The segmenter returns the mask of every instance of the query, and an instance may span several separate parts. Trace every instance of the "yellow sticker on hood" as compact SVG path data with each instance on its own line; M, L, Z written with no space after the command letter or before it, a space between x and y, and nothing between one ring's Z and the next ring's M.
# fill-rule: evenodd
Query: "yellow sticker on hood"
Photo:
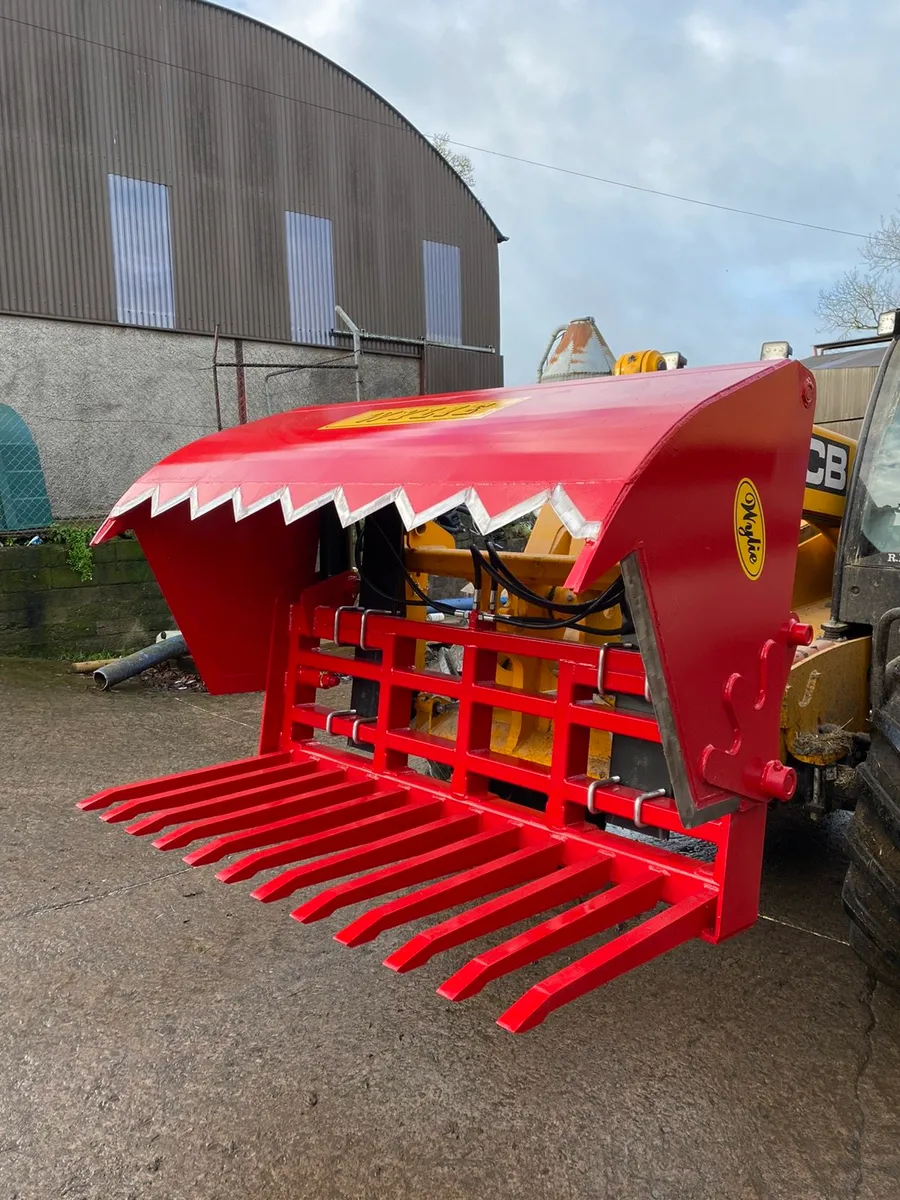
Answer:
M501 400L420 405L415 407L371 409L364 413L340 419L320 427L324 430L355 428L385 427L441 421L477 418L520 402L528 397L518 397Z
M744 477L739 484L735 494L734 509L734 524L737 552L741 566L746 576L752 580L758 579L762 572L765 560L766 538L764 514L758 490L750 479Z

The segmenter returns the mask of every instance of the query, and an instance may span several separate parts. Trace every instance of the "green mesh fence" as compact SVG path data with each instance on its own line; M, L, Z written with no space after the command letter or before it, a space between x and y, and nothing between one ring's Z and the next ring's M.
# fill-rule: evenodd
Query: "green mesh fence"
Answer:
M51 523L51 514L44 477L37 448L25 421L8 405L0 404L0 530L11 531L44 527Z

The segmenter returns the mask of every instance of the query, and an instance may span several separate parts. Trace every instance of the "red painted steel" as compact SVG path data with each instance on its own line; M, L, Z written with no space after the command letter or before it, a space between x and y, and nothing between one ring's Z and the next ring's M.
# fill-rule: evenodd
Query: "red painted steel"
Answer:
M635 917L651 908L662 898L662 881L659 876L649 873L632 881L620 884L534 927L472 960L438 989L439 994L450 1000L465 999L477 993L490 981Z
M695 787L716 790L702 775L699 759L707 745L727 749L733 738L723 692L731 672L755 680L760 649L786 619L812 415L806 392L812 377L796 362L776 362L662 372L423 399L364 402L351 415L377 421L348 427L346 407L302 408L212 435L180 449L147 472L118 502L96 540L134 527L211 692L264 687L272 616L279 601L290 601L315 579L317 509L333 500L346 525L385 504L397 503L408 529L467 500L483 531L549 499L572 533L588 539L569 583L580 587L634 551L647 575L658 640L665 645L672 704ZM750 477L762 497L767 529L766 568L756 581L744 576L735 549L734 496L741 479ZM452 419L422 420L439 406Z
M274 821L256 822L245 831L231 833L216 838L183 858L189 865L196 866L217 862L227 856L248 850L280 843L286 838L294 838L328 829L337 828L349 818L359 819L383 815L395 809L418 807L409 804L408 793L398 790L342 800L297 816L285 817ZM159 839L153 844L159 846Z
M700 935L706 930L712 918L715 902L712 897L697 895L686 899L656 915L531 988L498 1018L498 1024L511 1032L522 1033L541 1023L551 1012L624 973L655 958Z
M224 813L190 821L156 839L153 844L157 849L170 849L183 848L209 835L228 834L243 830L258 830L260 816L293 818L298 822L320 816L322 802L336 801L351 802L358 797L360 805L375 789L375 781L342 782L334 786L325 786L326 782L340 779L340 772L322 772L320 781L322 785L320 789L252 805L245 808L231 809ZM388 800L398 797L396 792L380 799ZM137 833L137 826L132 826L126 832Z
M211 838L185 858L194 866L242 853L218 874L226 883L249 878L263 870L288 866L253 892L261 900L282 899L302 887L365 872L357 878L334 884L293 911L300 922L316 921L347 905L413 887L413 892L378 905L335 935L347 945L357 945L395 927L467 902L475 905L417 935L385 960L390 968L403 971L425 964L435 954L586 896L575 907L478 956L439 989L446 998L462 1000L498 976L580 941L663 902L672 919L648 918L645 935L615 940L523 997L502 1019L506 1028L525 1030L568 999L693 936L719 940L754 919L765 810L756 804L696 831L719 848L714 867L592 828L583 822L587 788L586 762L570 761L571 774L515 760L514 777L547 793L547 811L533 814L491 797L487 783L504 761L477 744L478 730L466 710L529 704L492 683L493 665L502 652L557 658L571 689L597 680L598 648L522 638L476 627L451 633L463 647L468 680L460 689L460 723L471 743L447 747L450 759L463 773L467 791L464 796L408 775L406 753L423 749L419 734L390 725L427 673L414 670L415 624L374 613L367 618L366 643L382 649L382 663L341 659L343 670L380 683L378 720L360 730L375 747L373 768L348 754L315 745L314 732L325 727L330 710L317 703L307 673L316 657L330 668L337 659L320 645L334 627L335 609L314 603L342 585L340 579L292 608L279 753L218 772L154 781L133 794L135 785L103 794L109 818L140 818L128 831L143 835L171 827L154 844L168 849ZM554 699L555 739L564 740L569 727L614 728L619 714L605 705L577 698L572 689L568 705ZM646 682L634 651L609 650L604 674L625 694L642 695ZM635 790L613 784L598 789L596 800L607 812L625 815L634 808ZM643 818L663 828L681 829L669 799L647 800ZM627 734L659 741L659 729L651 718L640 718ZM344 614L341 639L360 639L361 613ZM353 717L334 720L333 728L351 733Z
M482 936L496 932L520 921L540 914L560 904L572 901L604 886L609 880L612 864L612 857L597 855L551 872L540 878L476 906L420 933L388 956L384 965L401 973L422 965L436 954Z
M340 908L361 900L383 895L415 884L428 883L441 876L457 871L464 872L468 869L496 859L517 844L519 833L513 826L478 833L444 847L407 858L357 879L330 889L295 910L291 916L304 923L323 918Z
M808 635L789 612L811 413L807 374L795 363L673 372L441 398L437 421L420 400L306 409L203 439L159 464L126 494L98 537L134 526L211 691L266 689L259 757L102 792L80 804L169 849L201 842L184 860L196 866L230 860L217 874L226 883L279 869L252 894L269 902L316 884L330 885L293 911L299 922L315 921L359 901L379 901L335 936L348 946L462 904L469 907L417 933L385 959L398 972L420 967L436 954L530 920L528 929L481 953L440 987L442 995L461 1000L497 977L640 916L640 922L534 986L500 1018L508 1030L530 1029L558 1007L693 937L717 943L756 919L767 798L790 791L790 772L777 762L778 710L794 647ZM440 640L464 649L459 681L416 669L416 639L428 636L423 624L355 608L360 582L353 573L316 579L317 508L333 499L343 522L395 501L408 528L465 498L483 531L548 497L572 533L587 539L568 582L579 589L621 562L644 651L611 646L602 661L604 697L652 695L653 714L629 713L597 699L599 647L552 637L523 637L490 616L474 613L467 628L441 626ZM623 782L593 783L587 773L590 729L663 745L677 794L648 796ZM553 754L549 768L491 750L491 717L496 707L552 720ZM687 818L700 817L690 834L713 847L713 863L588 821L589 787L595 812L683 835ZM316 690L341 675L378 684L378 717L355 729L355 715L333 715ZM442 691L459 702L455 742L410 729L411 700L417 690ZM556 693L519 692L496 684L497 661L508 655L557 663ZM736 495L749 479L765 516L764 561L742 566ZM497 779L546 796L543 811L503 801L492 790ZM326 725L371 747L370 761L317 740ZM379 651L380 661L344 657L328 650L338 620L340 641L360 646L365 618L365 647ZM409 756L424 756L452 767L449 784L412 772ZM736 808L711 820L702 810L725 799ZM346 426L348 410L376 424Z
M304 803L295 798L309 792L315 797L318 790L325 788L328 782L319 772L311 771L298 778L292 778L229 794L221 798L204 800L197 803L184 804L175 808L163 808L127 827L126 832L135 835L156 833L170 825L180 824L182 832L191 829L194 824L210 832L224 832L231 828L231 814L237 822L248 812L288 805L291 811L297 811ZM358 784L359 794L371 789L372 785Z
M163 796L185 789L189 790L211 782L225 792L231 781L248 775L267 771L271 768L286 765L293 769L290 753L283 751L198 769L171 776L147 780L105 789L79 802L76 807L83 811L96 811L107 807L114 802L139 800L145 797L151 797L150 807L134 810L138 812L164 807ZM113 820L112 814L120 810L115 808L102 819Z
M407 725L410 697L428 673L414 669L415 640L422 627L399 618L370 613L366 626L366 643L382 650L382 663L339 658L321 644L334 630L335 608L317 603L345 586L339 577L302 598L289 612L285 671L276 673L284 696L278 707L270 696L268 719L280 711L279 751L256 760L256 771L244 764L221 768L217 779L204 774L153 781L133 794L134 785L102 794L110 817L139 819L127 829L139 835L163 832L153 843L164 850L204 842L184 858L195 866L231 859L217 875L224 883L248 879L265 870L281 869L252 893L264 902L284 898L309 885L331 884L292 912L301 923L319 920L348 905L405 892L375 905L335 935L345 946L359 945L389 930L464 904L469 907L417 934L387 957L385 965L400 972L424 965L436 954L530 919L539 923L472 960L438 990L454 1001L472 995L492 980L604 931L661 903L667 907L622 938L615 939L529 992L501 1019L506 1029L527 1029L564 1002L693 936L718 941L753 920L762 848L764 807L750 803L733 816L704 824L696 833L718 849L714 865L592 827L584 821L588 784L586 755L555 756L552 769L490 753L478 741L486 735L470 712L530 703L493 683L496 659L505 652L559 660L559 688L553 701L554 739L562 745L572 728L612 728L623 714L577 694L597 681L598 647L514 636L479 627L448 631L465 649L459 725L469 742L444 747L466 783L464 793L408 772L407 753L421 752L424 742ZM379 683L378 718L358 731L374 746L372 762L315 742L332 711L318 703L309 676L312 660ZM613 680L622 694L642 695L647 682L635 652L610 648L604 664L605 687ZM545 812L527 810L492 796L488 781L500 769L509 769L522 783L547 793ZM611 783L596 789L596 804L612 815L634 811L635 789ZM644 802L643 817L654 825L681 831L672 802L665 797ZM659 742L659 727L649 716L628 727L628 735ZM342 616L341 639L359 642L362 614L352 611ZM332 717L332 731L351 733L354 717ZM544 918L549 909L574 903L559 916Z
M355 406L352 416L344 406L305 407L200 439L168 456L139 479L121 498L99 536L108 536L126 514L148 502L156 515L187 500L196 517L229 503L239 516L279 504L295 519L335 498L349 521L394 499L400 487L408 526L422 523L430 513L448 511L466 494L500 525L522 504L539 504L557 488L578 511L564 518L582 526L572 531L588 535L616 506L622 481L636 479L663 442L699 412L716 411L732 397L746 398L758 383L760 395L798 393L810 375L797 363L735 365L446 396L370 402ZM754 454L757 432L743 411L739 429L721 428L718 446L723 448L737 436L740 455ZM447 419L427 419L440 403ZM427 473L415 465L428 462Z
M269 787L286 780L297 780L317 773L313 763L297 763L288 761L284 766L266 767L257 771L248 771L211 781L190 783L189 778L192 773L186 773L187 783L180 787L169 790L163 795L156 792L150 792L123 802L101 815L101 820L111 823L122 823L146 813L178 812L183 808L193 809L196 804L207 800L220 803L227 797L244 793L255 785L264 785Z
M476 835L479 824L477 814L469 813L448 816L373 840L366 838L367 830L357 822L353 827L353 834L348 833L345 838L332 835L334 842L350 847L282 873L253 891L254 898L267 902L285 898L301 888L320 882L336 879L370 868L399 863L421 852L442 848ZM322 843L327 843L327 837L321 837L317 845L311 842L303 848L302 858L313 858L322 851Z
M216 874L220 880L229 883L245 880L265 870L314 858L319 854L333 854L327 861L334 867L335 874L320 877L333 878L340 874L338 867L345 861L354 864L363 852L352 849L364 844L368 857L360 861L360 867L373 864L375 852L386 842L389 849L409 846L414 848L421 839L403 841L399 836L411 830L418 835L424 829L432 844L452 828L449 820L441 817L441 803L426 801L418 804L409 804L362 821L357 816L325 832L289 840L239 859ZM298 867L281 874L252 893L257 899L272 900L283 898L304 885L303 878L310 873L308 868ZM314 864L320 869L326 860ZM342 857L333 851L346 851Z
M347 946L358 945L371 940L389 928L510 888L514 885L540 877L559 867L564 849L559 843L520 849L382 905L364 914L335 935L335 939ZM295 911L293 915L302 921L318 919L334 909L332 898L339 899L343 904L352 902L354 883L335 889L329 889Z

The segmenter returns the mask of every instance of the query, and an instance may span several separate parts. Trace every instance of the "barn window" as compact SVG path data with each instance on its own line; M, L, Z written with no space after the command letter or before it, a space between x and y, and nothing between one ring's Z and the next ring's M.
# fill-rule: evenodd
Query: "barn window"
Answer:
M456 246L437 242L423 241L423 251L426 339L433 341L458 345L462 343L462 323L460 269L460 249Z
M124 324L166 328L175 328L174 276L169 209L169 188L165 185L109 174L108 180L112 242L117 302L117 319Z
M51 523L51 515L44 477L37 448L26 422L8 405L0 404L0 530L21 530L45 527Z
M332 237L332 223L330 219L287 210L286 215L286 245L292 340L299 343L316 344L333 344L332 332L335 318L335 298Z

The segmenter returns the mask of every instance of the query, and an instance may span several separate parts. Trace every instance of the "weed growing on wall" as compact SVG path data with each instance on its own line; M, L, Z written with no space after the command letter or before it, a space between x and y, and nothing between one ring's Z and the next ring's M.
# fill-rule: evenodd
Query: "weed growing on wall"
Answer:
M82 523L56 523L51 528L48 540L64 545L67 550L67 565L84 583L93 579L93 557L90 546L90 541L96 529L95 525Z

